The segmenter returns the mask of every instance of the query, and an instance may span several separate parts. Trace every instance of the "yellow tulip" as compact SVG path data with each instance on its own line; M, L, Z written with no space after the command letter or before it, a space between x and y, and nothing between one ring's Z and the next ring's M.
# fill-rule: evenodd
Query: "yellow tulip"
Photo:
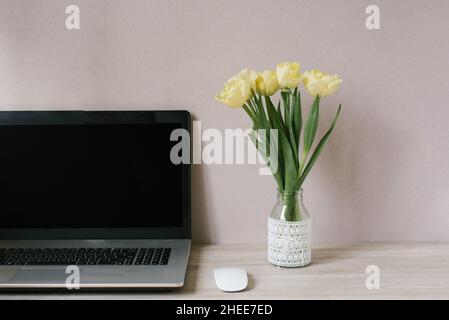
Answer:
M276 69L276 73L278 82L281 88L288 88L292 89L297 88L301 81L300 68L300 64L291 62L285 62L279 64Z
M260 73L259 72L256 82L256 88L258 93L265 96L270 96L276 93L279 89L279 84L277 78L276 72L275 72L271 70L266 70Z
M304 84L309 93L313 96L318 95L322 97L331 95L333 93L337 90L339 86L342 81L337 75L333 75L323 72L319 70L310 70L312 71L305 72L303 76L304 80Z
M258 78L258 72L254 70L250 70L248 71L248 75L250 90L253 90L251 91L256 92L257 88L256 87L256 82Z
M238 108L243 106L248 100L250 96L250 86L249 73L248 69L244 69L238 74L229 79L225 84L221 92L215 97L217 101L222 102L231 107Z

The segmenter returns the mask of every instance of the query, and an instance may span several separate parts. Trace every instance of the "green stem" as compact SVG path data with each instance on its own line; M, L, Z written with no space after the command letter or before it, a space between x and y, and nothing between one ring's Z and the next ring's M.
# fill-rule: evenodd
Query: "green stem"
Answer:
M301 158L299 165L299 175L297 176L300 176L304 170L305 164L305 162L307 158L308 152L303 152Z
M297 197L297 192L285 192L285 191L281 193L282 208L280 218L281 220L290 221L300 221L301 219L301 211L299 203Z

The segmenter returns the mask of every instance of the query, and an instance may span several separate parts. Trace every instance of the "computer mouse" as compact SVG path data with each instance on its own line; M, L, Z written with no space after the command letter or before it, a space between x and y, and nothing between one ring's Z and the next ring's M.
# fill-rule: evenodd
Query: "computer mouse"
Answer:
M224 268L219 268L214 270L214 276L217 287L221 290L227 292L236 292L244 290L247 286L248 280L247 274L245 270L241 268L226 267Z

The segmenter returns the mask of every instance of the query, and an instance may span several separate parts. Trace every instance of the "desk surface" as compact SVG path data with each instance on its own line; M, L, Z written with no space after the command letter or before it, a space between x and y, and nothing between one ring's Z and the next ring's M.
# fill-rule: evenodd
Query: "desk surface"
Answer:
M172 292L152 293L102 293L50 294L1 294L0 299L178 299L384 299L449 299L449 243L359 243L357 244L327 244L314 246L312 256L312 264L304 268L292 269L279 268L271 265L266 260L266 245L227 245L193 246L184 288ZM224 293L216 288L213 277L213 269L221 266L240 266L247 270L249 277L249 286L245 291L238 293ZM365 272L368 265L377 265L380 270L380 288L368 290L364 284L368 276Z

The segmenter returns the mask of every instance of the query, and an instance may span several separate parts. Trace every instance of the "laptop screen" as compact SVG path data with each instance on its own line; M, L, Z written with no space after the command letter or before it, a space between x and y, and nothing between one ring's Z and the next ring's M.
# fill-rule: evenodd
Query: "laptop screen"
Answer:
M0 126L0 181L1 213L0 228L128 228L179 227L183 224L182 210L183 202L182 165L174 165L170 159L170 149L176 142L170 142L170 135L173 129L180 128L178 123L157 123L145 124L136 124L92 124L10 125Z

